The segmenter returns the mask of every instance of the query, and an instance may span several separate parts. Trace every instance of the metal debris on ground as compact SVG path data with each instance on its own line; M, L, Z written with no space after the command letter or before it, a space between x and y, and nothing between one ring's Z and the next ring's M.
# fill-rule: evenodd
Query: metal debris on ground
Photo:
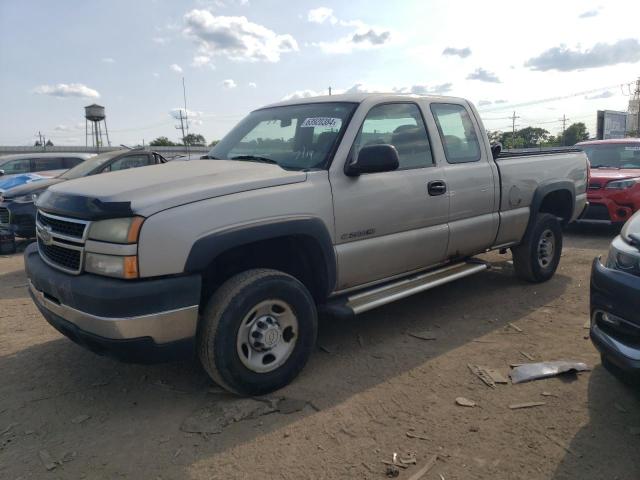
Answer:
M491 388L495 388L497 384L509 384L508 379L501 373L498 370L483 366L477 365L468 364L468 367L472 373L478 377L484 383Z
M328 354L334 354L335 352L336 351L332 349L319 343L317 345L320 350Z
M522 329L516 325L510 322L507 325L513 329L517 332L519 333L523 333L523 329Z
M476 406L476 402L472 400L468 399L464 397L457 397L455 400L456 404L460 406L467 407L474 407Z
M39 456L42 463L46 470L49 471L54 470L57 466L57 464L53 459L47 450L40 450L39 452Z
M558 396L552 393L547 391L543 391L542 393L541 391L541 395L547 397L556 397Z
M524 351L520 351L519 353L529 360L531 361L535 361L535 358L531 355Z
M411 438L423 440L429 440L429 438L425 436L420 434L416 434L411 432L406 432L406 436L409 438Z
M422 340L428 341L437 340L437 337L436 337L428 331L423 331L425 332L407 332L407 335Z
M533 380L551 377L566 373L573 373L590 370L586 364L581 362L557 361L552 361L548 362L544 362L525 364L516 367L511 371L510 375L514 384L520 383Z
M509 405L509 408L513 410L518 409L529 408L546 405L546 402L527 402L523 403L513 404Z
M90 415L83 414L78 416L77 416L70 421L74 424L80 424L91 418Z
M61 462L63 463L67 463L75 459L77 455L77 452L75 451L69 451L71 452L66 452L62 457Z
M410 477L409 476L408 480L420 480L433 468L436 463L438 456L433 454L421 468Z
M417 462L415 455L415 453L409 453L404 456L398 457L396 457L396 461L403 465L415 465Z

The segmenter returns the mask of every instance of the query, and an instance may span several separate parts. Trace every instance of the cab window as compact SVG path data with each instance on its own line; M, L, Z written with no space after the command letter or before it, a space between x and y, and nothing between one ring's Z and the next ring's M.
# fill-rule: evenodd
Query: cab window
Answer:
M448 163L465 163L479 161L481 157L481 151L477 133L468 112L462 105L434 103L431 107L445 152L446 159Z
M122 157L116 160L105 168L102 172L106 172L115 171L136 168L149 165L150 163L149 156L145 154L140 155L130 155Z
M0 166L0 169L3 170L6 175L16 174L27 173L31 171L30 159L15 159L17 160L12 160L5 163Z
M64 168L63 158L57 158L48 157L44 158L33 158L33 167L32 171L37 172L51 170L56 170Z
M359 150L364 146L386 144L393 145L398 152L399 164L399 169L408 169L429 167L433 165L433 159L426 129L419 107L412 103L395 103L375 106L368 113L363 123L359 133L354 143L354 155L358 154Z

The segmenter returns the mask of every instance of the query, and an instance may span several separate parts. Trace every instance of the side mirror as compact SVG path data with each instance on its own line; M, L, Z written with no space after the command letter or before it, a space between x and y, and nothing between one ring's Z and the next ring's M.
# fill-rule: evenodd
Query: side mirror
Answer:
M364 173L374 173L392 171L397 169L399 165L398 153L395 147L389 144L382 144L378 145L372 145L361 148L356 159L345 166L345 174L348 176L358 176Z
M496 160L499 156L502 150L502 144L498 142L499 143L495 143L491 144L491 150L493 159Z
M1 169L0 170L0 176L3 176L5 173L5 171Z

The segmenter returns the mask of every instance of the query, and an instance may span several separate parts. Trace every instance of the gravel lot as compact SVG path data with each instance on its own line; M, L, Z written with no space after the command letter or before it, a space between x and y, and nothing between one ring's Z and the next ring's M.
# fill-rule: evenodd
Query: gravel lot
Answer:
M128 365L94 355L66 340L44 321L28 297L21 254L0 258L0 479L34 478L149 479L225 479L246 478L303 479L386 478L384 461L413 452L418 463L402 470L398 478L409 478L436 453L439 458L423 479L639 479L640 475L640 394L605 372L587 336L589 268L595 255L605 254L614 232L610 228L573 227L565 239L565 249L558 274L547 284L529 286L514 279L509 256L487 255L494 269L371 312L348 322L326 319L321 322L318 348L298 381L267 399L251 400L226 397L193 361L155 366ZM537 360L578 360L592 366L591 372L515 385L486 386L469 371L468 364L484 365L508 374L509 364L527 362L526 354ZM511 410L508 405L526 402L546 402L534 408ZM472 408L455 405L456 397L467 397L478 404ZM424 331L436 339L423 341L408 334Z

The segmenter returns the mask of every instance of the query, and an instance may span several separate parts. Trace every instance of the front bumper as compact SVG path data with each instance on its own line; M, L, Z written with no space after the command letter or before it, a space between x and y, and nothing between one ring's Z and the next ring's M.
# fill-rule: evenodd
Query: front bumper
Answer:
M132 281L121 280L89 274L69 275L51 267L42 261L34 243L25 250L25 267L29 280L29 289L32 299L47 321L59 331L77 343L97 353L112 356L123 360L147 363L180 357L193 352L198 318L201 280L199 275Z
M620 224L625 223L639 208L637 196L633 191L619 190L608 191L603 189L594 193L590 193L588 196L589 207L581 220L602 221L606 221L611 223Z
M18 237L31 238L35 236L35 225L36 209L33 203L19 203L11 201L0 202L0 219L8 219L8 223L0 223L0 227L5 228L12 232Z
M640 278L630 274L606 268L597 257L593 262L591 277L591 298L590 303L591 319L590 334L592 342L604 357L619 368L627 372L640 375Z

